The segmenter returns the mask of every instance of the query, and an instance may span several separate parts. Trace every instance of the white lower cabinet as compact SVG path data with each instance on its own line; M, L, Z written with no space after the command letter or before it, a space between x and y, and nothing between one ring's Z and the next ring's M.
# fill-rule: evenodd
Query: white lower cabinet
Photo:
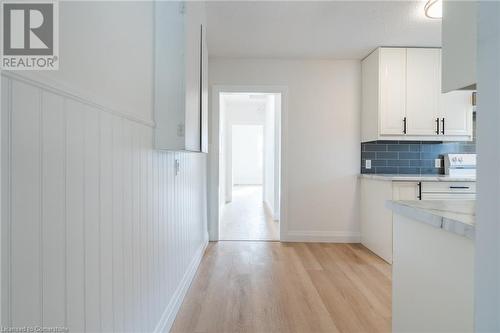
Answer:
M363 178L361 181L361 241L363 245L389 263L392 263L392 254L393 250L392 246L393 234L392 228L393 214L391 210L387 209L385 205L388 200L418 200L419 187L418 182L396 182L385 180L379 180Z
M393 257L393 222L394 216L392 211L386 207L386 201L392 200L474 200L476 193L476 182L470 181L395 181L384 178L379 179L373 178L361 178L361 243L370 250L389 263L392 263Z
M392 185L393 192L392 195L392 200L419 200L419 182L394 182L393 180Z

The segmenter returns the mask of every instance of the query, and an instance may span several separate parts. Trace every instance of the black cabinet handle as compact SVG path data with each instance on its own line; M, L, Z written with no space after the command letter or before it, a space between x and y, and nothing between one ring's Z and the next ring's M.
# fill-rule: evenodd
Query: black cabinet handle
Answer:
M444 136L445 132L445 118L442 118L442 125L441 134L443 134Z
M438 134L439 136L440 132L440 122L439 118L436 118L436 134Z
M403 119L403 133L406 134L407 132L407 119L405 116Z
M470 187L468 186L451 186L448 188L453 189L470 189Z
M417 198L418 200L422 200L422 182L419 182L418 185L418 194Z

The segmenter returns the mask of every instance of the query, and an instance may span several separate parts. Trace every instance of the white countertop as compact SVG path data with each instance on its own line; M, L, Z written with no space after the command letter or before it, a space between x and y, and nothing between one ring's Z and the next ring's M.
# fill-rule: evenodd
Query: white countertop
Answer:
M386 206L396 213L417 221L428 224L434 227L442 229L473 240L475 236L475 200L463 200L432 201L420 200L418 201L388 201Z
M476 181L476 177L465 176L461 176L437 175L431 175L409 174L408 175L402 174L359 174L360 178L364 178L377 180L396 181L470 181Z

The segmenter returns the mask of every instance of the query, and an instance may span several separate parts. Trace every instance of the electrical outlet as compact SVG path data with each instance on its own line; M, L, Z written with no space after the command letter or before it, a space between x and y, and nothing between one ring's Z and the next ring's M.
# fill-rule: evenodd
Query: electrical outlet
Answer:
M365 168L367 169L371 169L371 160L365 160Z
M435 159L435 168L441 168L442 164L442 160L440 159Z

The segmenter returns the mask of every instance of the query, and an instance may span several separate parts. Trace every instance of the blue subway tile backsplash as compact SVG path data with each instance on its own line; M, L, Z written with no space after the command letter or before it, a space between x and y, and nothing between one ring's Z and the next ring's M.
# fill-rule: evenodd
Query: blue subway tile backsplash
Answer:
M376 159L394 160L399 158L399 156L397 152L390 152L380 151L376 153ZM383 146L385 145L380 145Z
M445 171L441 168L435 168L435 159L443 159L443 155L447 153L475 153L476 149L475 142L439 142L417 141L389 141L385 140L381 141L366 142L361 144L361 173L389 174L441 174ZM366 160L371 160L371 169L365 169Z

